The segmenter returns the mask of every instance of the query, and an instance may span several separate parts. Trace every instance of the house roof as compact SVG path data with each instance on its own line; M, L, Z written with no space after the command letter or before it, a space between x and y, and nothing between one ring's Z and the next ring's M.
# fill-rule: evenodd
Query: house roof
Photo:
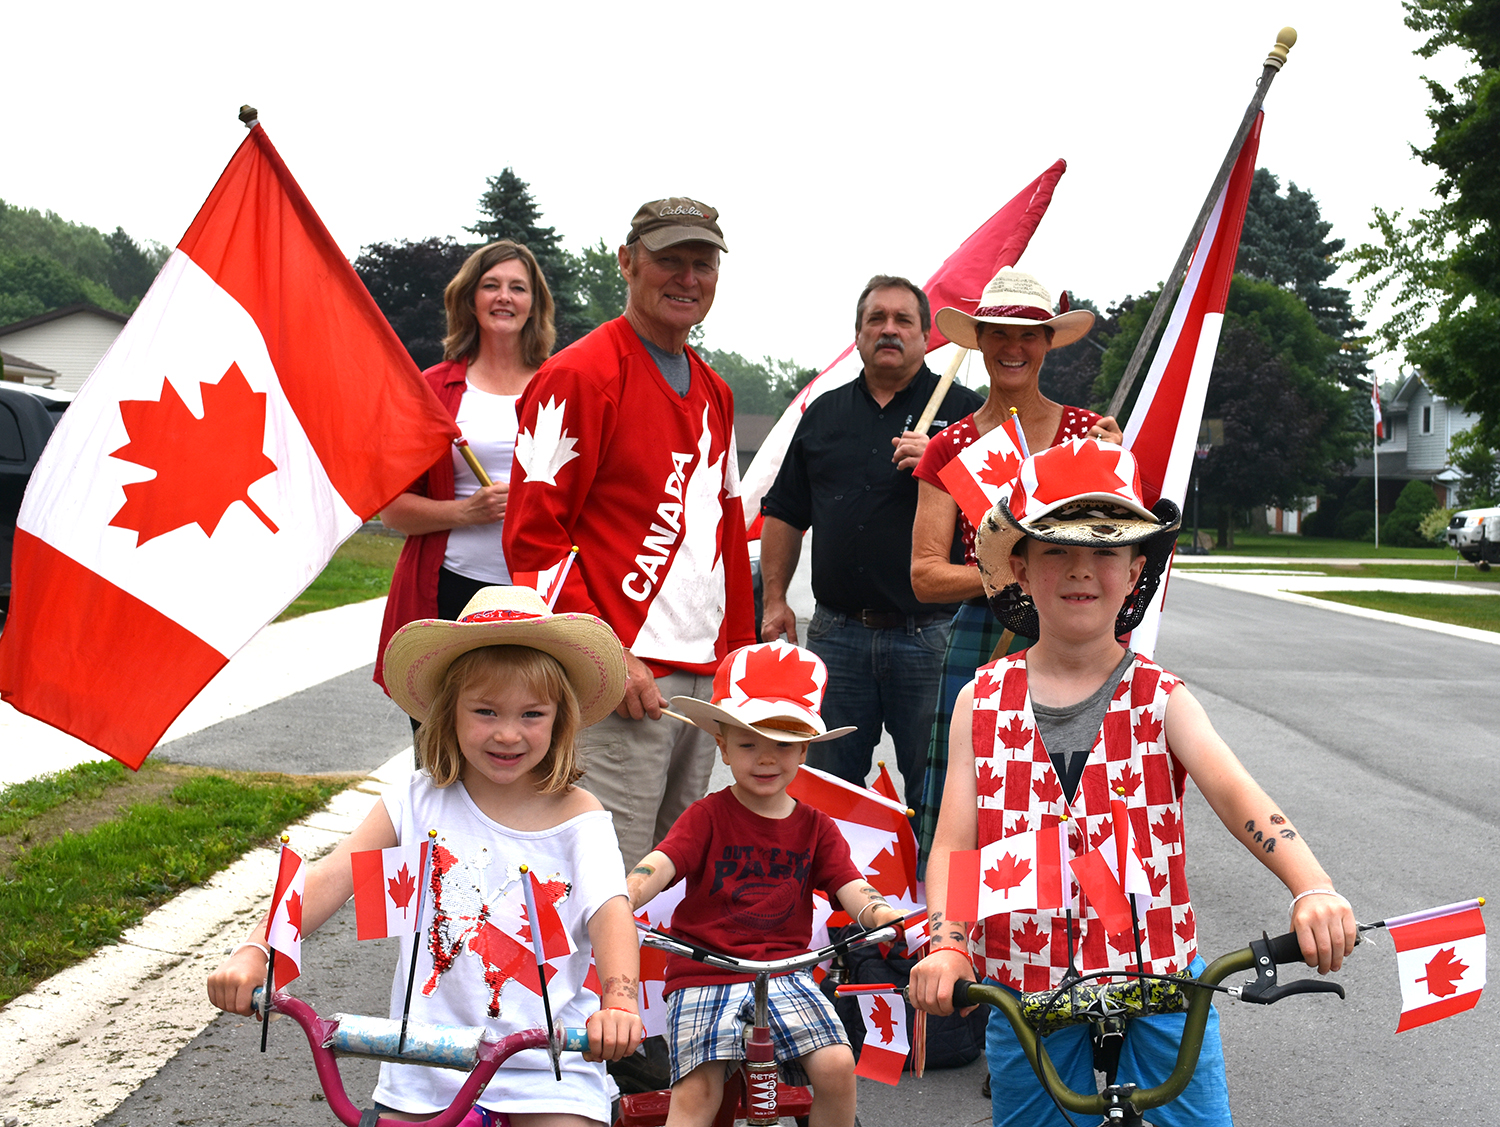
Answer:
M57 372L41 365L10 353L0 350L0 362L7 371L25 372L44 375L57 376Z
M1418 372L1413 371L1401 384L1391 402L1392 407L1398 406L1403 409L1407 407L1410 397L1415 391L1417 387L1428 387Z
M76 303L0 327L0 336L6 335L80 313L91 313L124 325L129 319L126 315L109 310L90 303Z

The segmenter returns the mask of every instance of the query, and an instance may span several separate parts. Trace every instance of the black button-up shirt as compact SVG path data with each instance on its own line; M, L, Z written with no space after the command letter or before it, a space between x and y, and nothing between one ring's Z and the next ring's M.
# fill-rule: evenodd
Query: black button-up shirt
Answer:
M816 600L830 609L852 613L865 610L923 615L943 608L917 601L910 584L912 533L919 487L910 469L898 470L892 460L892 439L914 426L940 378L924 365L912 380L882 408L870 394L863 375L814 399L799 423L774 485L762 500L762 512L801 530L813 527L812 584ZM955 383L945 396L929 435L977 410L984 400L974 392ZM960 547L952 561L962 563Z

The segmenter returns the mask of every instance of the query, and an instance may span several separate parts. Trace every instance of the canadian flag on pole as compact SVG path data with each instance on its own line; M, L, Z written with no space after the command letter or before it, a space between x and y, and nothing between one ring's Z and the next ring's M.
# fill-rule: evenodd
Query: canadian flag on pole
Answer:
M512 580L516 585L529 586L536 590L542 597L549 609L554 607L559 594L562 589L579 549L575 545L567 556L551 567L542 571L512 571Z
M137 768L178 713L248 640L317 576L340 542L447 450L456 430L258 124L236 152L207 201L139 307L75 399L42 455L19 513L14 547L12 611L0 643L0 696L22 710Z
M1402 997L1402 1010L1397 1029L1398 1033L1474 1008L1486 981L1486 937L1479 899L1388 919L1384 922L1395 942Z
M1003 423L966 448L939 470L938 476L971 524L978 529L990 510L1003 495L1008 495L1010 486L1016 477L1024 456L1025 443L1016 415L1011 414Z
M950 853L948 883L948 918L973 923L1002 912L1048 910L1057 911L1071 905L1071 876L1068 869L1069 852L1066 821L1038 831L1018 833L987 844L978 850Z
M386 849L351 852L350 858L354 884L357 940L367 940L412 933L420 929L420 909L429 843L423 840L416 849L405 845Z
M892 996L879 994L858 996L866 1033L856 1069L856 1075L891 1085L897 1084L910 1051L905 1005L897 996L893 1004Z
M1184 502L1213 364L1229 292L1254 171L1263 116L1258 114L1201 237L1156 354L1124 431L1124 447L1136 455L1146 506L1165 496L1181 507ZM1130 636L1131 649L1150 657L1158 635L1162 602L1167 587L1164 581L1139 627Z
M1050 203L1055 186L1066 169L1066 161L1059 159L967 238L941 265L923 287L933 311L949 305L973 313L986 284L1001 267L1016 265ZM863 364L852 342L813 380L800 391L767 436L741 481L743 508L748 529L760 519L760 502L776 478L800 418L809 404L820 395L857 377ZM928 341L929 353L949 342L934 327Z
M664 985L667 954L659 949L643 945L640 949L640 980L641 1014L646 1036L664 1036L668 1031ZM649 928L665 929L670 923L675 908L682 900L686 891L686 881L679 881L652 899L635 917L638 923Z
M882 895L902 906L916 906L918 894L916 875L916 841L904 806L866 788L856 786L824 772L803 765L786 790L790 796L819 810L834 820L849 845L853 862Z
M1377 380L1372 379L1371 395L1374 435L1377 440L1382 437L1383 412L1379 394L1379 385Z
M1144 914L1152 899L1151 884L1135 842L1126 804L1118 799L1111 802L1113 828L1097 848L1073 860L1071 866L1084 894L1093 905L1108 934L1117 935L1130 931L1132 926L1131 901L1133 897L1138 916Z
M284 844L280 851L278 872L269 919L267 943L276 953L274 989L280 990L300 975L300 949L302 937L302 915L306 866L302 857Z

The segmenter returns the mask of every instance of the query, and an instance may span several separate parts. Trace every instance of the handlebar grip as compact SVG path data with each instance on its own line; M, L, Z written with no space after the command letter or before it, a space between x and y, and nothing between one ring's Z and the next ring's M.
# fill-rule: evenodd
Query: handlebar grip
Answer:
M262 986L258 986L253 989L251 1004L251 1010L252 1016L263 1017L265 1006L265 988Z
M1268 940L1268 952L1274 962L1279 965L1300 962L1304 961L1302 955L1299 941L1295 932L1290 932Z
M571 1052L587 1052L589 1048L588 1032L586 1028L578 1027L567 1027L557 1026L562 1051Z
M960 980L954 983L953 996L953 1006L955 1010L966 1008L969 1004L969 989L976 984L968 980Z

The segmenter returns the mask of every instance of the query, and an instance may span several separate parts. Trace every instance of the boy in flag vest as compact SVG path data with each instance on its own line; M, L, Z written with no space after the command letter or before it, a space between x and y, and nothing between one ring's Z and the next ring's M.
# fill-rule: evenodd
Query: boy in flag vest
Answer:
M853 865L848 846L832 818L787 794L811 743L843 736L853 728L826 729L819 713L829 673L814 653L781 640L736 649L718 666L710 701L674 695L671 715L711 732L735 783L689 806L657 848L645 856L626 879L634 912L679 879L687 880L687 893L671 919L671 933L708 948L750 960L772 960L805 953L811 940L814 888L823 890L858 922L871 929L903 918ZM740 1014L753 998L753 975L725 972L671 955L665 969L673 1089L671 1125L710 1124L718 1110L728 1069L745 1058L745 1025ZM771 1033L777 1062L802 1066L815 1092L810 1120L831 1127L855 1123L854 1058L840 1020L806 970L770 978Z
M1323 973L1338 969L1356 942L1354 915L1289 819L1248 774L1178 678L1119 642L1140 623L1174 547L1181 514L1170 500L1145 509L1134 457L1118 446L1076 437L1024 460L1016 480L978 529L977 559L991 607L1004 626L1038 643L982 668L959 696L952 725L946 787L926 879L933 950L911 974L911 1004L934 1014L950 1013L954 982L977 977L1023 992L1057 987L1072 959L1081 973L1134 970L1138 951L1148 973L1199 972L1194 913L1185 879L1182 796L1189 775L1227 827L1292 893L1291 921L1306 961ZM1091 904L1069 927L1062 910L1015 911L976 921L945 919L950 854L1067 821L1072 857L1083 857L1110 833L1113 805L1123 800L1152 891L1137 930L1112 931ZM1005 1019L995 1013L986 1036L996 1126L1063 1122L1034 1075ZM1211 1018L1193 1080L1182 1097L1152 1114L1161 1127L1231 1123L1216 1015ZM1120 1056L1118 1080L1148 1087L1164 1080L1174 1064L1185 1015L1164 1013L1131 1021ZM1049 1036L1046 1046L1063 1080L1077 1090L1095 1090L1088 1028L1080 1024Z

